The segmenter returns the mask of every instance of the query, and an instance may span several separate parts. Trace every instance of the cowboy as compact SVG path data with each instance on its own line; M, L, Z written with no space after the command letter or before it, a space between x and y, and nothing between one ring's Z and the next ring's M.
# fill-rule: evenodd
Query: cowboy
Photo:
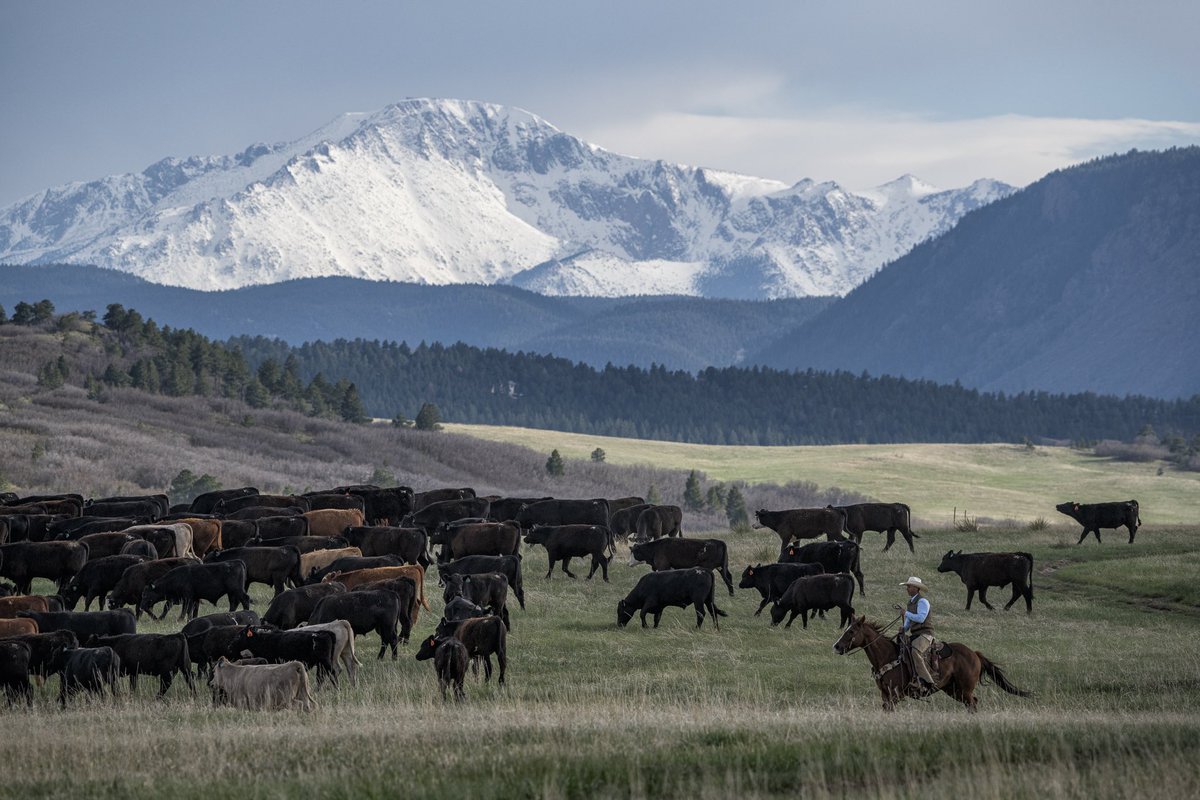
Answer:
M928 661L928 654L933 641L933 633L930 604L925 594L929 587L918 577L913 576L899 586L906 587L909 598L904 614L904 622L902 635L907 634L913 656L912 660L916 674L910 689L915 696L924 697L938 691L937 682L931 673ZM896 605L895 609L900 610L902 606Z

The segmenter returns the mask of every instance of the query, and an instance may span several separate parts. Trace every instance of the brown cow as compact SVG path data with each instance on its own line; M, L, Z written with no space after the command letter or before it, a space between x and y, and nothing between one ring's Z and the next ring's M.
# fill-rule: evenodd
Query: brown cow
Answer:
M322 509L314 511L308 511L303 514L309 521L309 536L340 536L347 527L365 525L365 519L362 511L355 509Z
M49 603L44 596L36 595L19 595L0 598L0 619L15 619L18 611L36 611L45 613L50 611Z
M212 519L192 518L181 518L173 521L188 524L193 530L192 548L197 556L203 558L206 554L215 550L223 549L224 545L222 540L223 526L222 520Z
M26 618L20 618L16 619L0 619L0 638L25 635L36 634L40 632L37 624L34 620Z
M322 582L330 582L335 581L343 584L350 591L363 584L403 577L411 578L416 584L419 603L424 609L431 610L425 596L424 585L424 568L419 565L403 565L405 566L371 568L344 572L333 572L323 577Z
M336 549L321 549L302 554L300 558L300 573L302 580L307 581L313 573L328 566L340 557L353 557L362 556L361 550L357 547L347 547Z

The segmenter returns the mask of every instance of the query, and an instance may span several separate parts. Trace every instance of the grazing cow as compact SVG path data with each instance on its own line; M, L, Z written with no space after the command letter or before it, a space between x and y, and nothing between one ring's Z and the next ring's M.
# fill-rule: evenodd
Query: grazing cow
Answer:
M766 527L771 529L780 537L782 545L787 545L793 540L810 539L825 535L829 541L843 541L847 538L842 533L846 523L846 515L844 511L831 507L825 508L809 508L774 511L761 509L756 512L757 528Z
M204 560L204 563L230 563L234 561L240 561L245 565L246 591L252 583L260 583L273 587L275 597L282 592L288 583L297 586L302 583L301 570L301 554L296 547L245 547L211 552Z
M347 527L365 525L365 518L362 511L355 509L326 509L314 511L308 511L303 515L309 520L309 536L341 536Z
M405 516L400 524L404 527L416 527L425 530L427 534L435 530L443 524L470 518L486 518L491 504L488 500L481 498L469 498L434 502Z
M412 627L416 625L419 617L420 603L418 599L418 592L415 581L410 577L400 577L390 579L365 583L355 587L352 591L377 590L384 590L394 592L400 598L401 622L408 620L406 631L411 631ZM402 631L402 641L408 642L408 633Z
M904 503L860 503L844 506L826 506L845 512L846 518L844 530L849 533L856 543L861 545L863 533L867 531L886 533L887 539L884 548L885 553L894 544L897 531L903 536L911 551L915 552L913 539L919 537L911 531L911 509Z
M316 706L316 701L312 698L305 664L298 661L290 661L280 664L252 665L237 665L222 657L214 667L211 682L214 706L229 705L239 709L258 710L299 709L310 713Z
M479 573L481 574L445 575L444 601L448 603L457 597L461 597L488 610L501 618L507 628L511 631L511 623L507 605L509 582L507 577L500 573Z
M418 601L423 608L430 610L424 591L424 569L419 565L404 565L400 566L381 567L330 573L323 578L322 582L335 581L344 584L349 591L365 584L404 577L410 578L416 586Z
M865 596L864 581L860 566L860 547L852 541L818 542L802 545L794 543L786 545L782 548L779 563L808 564L821 564L825 573L850 573L857 579L860 594Z
M119 657L121 673L129 677L131 693L136 691L138 675L156 675L160 681L159 698L163 697L169 689L177 672L182 674L190 690L195 693L195 685L191 671L191 660L188 647L188 639L183 633L169 634L154 634L148 633L111 636L92 636L85 641L87 647L111 647Z
M14 595L0 598L0 619L15 619L19 611L30 611L47 612L51 610L47 597L38 595Z
M728 567L727 545L722 540L716 539L657 539L634 545L631 549L629 565L633 566L640 562L650 565L653 571L660 571L672 569L686 569L696 567L718 571L732 597L733 593L732 576Z
M0 638L15 636L36 634L40 631L37 624L33 619L19 618L14 619L0 619Z
M309 619L317 604L328 595L347 592L346 586L337 582L328 582L298 587L285 591L273 598L263 617L263 622L284 630L296 628Z
M500 619L494 615L455 622L441 621L435 631L435 638L451 637L463 643L469 658L483 660L484 666L485 682L490 679L492 672L491 655L496 654L499 669L498 684L503 686L505 682L507 663L507 630Z
M439 581L444 582L448 576L489 573L500 573L506 577L521 608L525 609L525 599L520 556L471 556L438 566Z
M216 506L223 501L236 499L259 494L259 489L252 487L241 487L241 488L217 490L197 495L190 504L189 511L202 514L210 514L214 512Z
M690 605L695 607L698 628L702 626L706 612L712 615L713 625L719 629L718 617L726 613L715 606L714 591L715 580L710 570L697 568L652 572L643 576L628 595L617 603L617 627L624 627L636 612L640 612L641 626L646 628L646 614L653 614L655 629L659 626L663 610L669 606L685 608Z
M337 675L334 670L333 655L337 636L329 630L304 630L276 631L254 626L246 626L230 646L230 657L240 657L243 652L249 651L252 656L265 658L274 663L297 661L310 668L316 666L318 675L318 686L327 678L337 685Z
M300 557L300 571L301 583L309 579L315 573L327 567L339 558L348 557L361 557L363 554L359 547L343 547L334 549L321 549L303 553Z
M1102 542L1100 532L1103 527L1115 529L1125 526L1129 532L1128 544L1132 544L1139 526L1141 525L1139 503L1135 500L1120 502L1109 502L1093 504L1083 504L1073 501L1056 505L1057 511L1073 518L1084 527L1077 544L1081 544L1090 532L1095 534L1098 543Z
M521 509L516 516L516 522L526 531L537 525L546 525L555 526L573 524L581 524L609 526L609 507L607 499L593 499L575 500L551 499L533 503Z
M333 663L336 668L339 664L345 668L353 686L357 686L357 667L361 665L356 656L355 641L355 632L350 622L344 619L338 619L317 624L305 624L302 629L309 632L326 631L334 635Z
M116 609L126 605L134 606L136 615L139 620L142 612L140 603L145 587L177 567L185 565L200 563L194 558L168 558L144 562L127 567L109 594L108 601L108 609Z
M158 560L158 554L157 549L149 542L143 539L133 539L122 547L118 555L123 556L135 556L139 557L143 560Z
M18 617L32 620L37 624L38 632L45 633L56 631L70 631L83 643L92 635L116 635L135 632L136 626L134 615L130 611L122 609L113 611L75 612L47 612L25 611L18 612Z
M348 543L359 548L364 556L378 556L393 555L399 557L404 563L415 563L427 568L431 562L428 552L428 537L425 531L419 528L404 528L381 526L355 526L347 529L344 533Z
M329 595L319 602L309 618L312 623L317 624L338 620L345 620L351 624L356 635L363 635L373 632L378 633L381 639L381 647L377 658L382 659L390 646L393 660L398 658L397 648L401 637L397 632L398 625L403 627L402 637L407 642L410 632L407 613L402 614L400 598L396 593L384 590L364 590Z
M739 583L739 588L753 588L760 592L762 600L754 615L759 616L767 604L779 599L795 579L823 573L825 569L819 564L777 564L758 564L746 567Z
M349 495L359 497L364 503L363 510L364 518L370 525L379 526L395 525L415 509L413 490L402 486L389 488L358 488L349 490Z
M77 542L61 541L45 542L21 542L0 546L0 576L12 580L21 594L30 594L33 578L46 578L56 582L57 587L60 592L86 563L88 556L87 547Z
M234 611L240 603L244 609L249 610L250 598L246 591L246 571L244 563L237 560L224 563L195 563L177 567L146 586L139 602L139 608L148 612L160 601L167 601L159 620L164 617L176 601L182 605L181 614L191 620L198 615L200 601L204 600L214 604L223 597L229 598L229 611Z
M489 510L487 516L489 521L498 522L515 521L517 515L523 507L531 504L554 499L550 497L489 497Z
M550 578L556 561L561 561L562 572L572 578L576 577L569 569L569 561L574 557L591 557L591 567L587 576L589 581L599 568L602 572L603 581L608 582L608 566L615 553L614 537L612 531L606 527L594 525L566 525L562 526L534 526L524 539L526 543L532 545L541 544L546 548L549 562L546 577Z
M638 514L631 541L645 542L665 537L682 537L682 511L680 507L669 505L649 505Z
M939 572L956 572L968 590L966 609L970 610L973 597L978 590L980 601L990 610L995 610L986 598L986 591L990 586L1003 587L1012 583L1012 597L1004 607L1007 611L1019 598L1024 597L1029 614L1032 610L1033 588L1032 584L1033 558L1031 554L1022 552L1002 553L982 553L964 554L961 550L956 553L952 550L947 552L938 568Z
M443 613L443 619L452 622L456 622L471 618L485 617L489 615L488 611L460 596L454 598L446 604Z
M222 520L222 545L225 549L249 545L258 535L256 522L251 520L227 520Z
M637 522L642 512L652 506L651 504L641 503L612 511L610 515L610 522L609 526L616 538L627 539L637 531Z
M453 686L455 699L460 701L465 698L464 684L469 657L466 647L461 641L452 637L429 637L422 642L421 647L415 657L419 660L433 659L443 701L447 701L447 688Z
M28 706L32 708L32 687L29 680L31 668L32 651L30 646L23 641L0 641L0 684L4 688L8 706L12 706L15 700L23 698Z
M441 488L413 494L411 506L413 511L420 511L435 503L452 501L477 499L475 489L469 488Z
M821 574L797 578L774 603L771 610L772 627L778 625L790 611L786 627L789 628L798 614L802 616L803 626L807 628L808 612L829 610L836 607L841 611L840 627L845 627L852 618L854 611L852 604L854 592L854 577L847 573Z
M110 647L78 648L64 651L60 679L59 703L65 709L68 697L80 691L84 691L103 696L106 688L115 699L121 666L119 657Z
M485 522L459 525L443 523L429 538L430 544L443 544L442 555L438 560L443 562L473 555L517 555L520 551L521 529L515 522L494 523Z
M135 555L114 555L88 561L61 592L64 605L69 610L73 611L82 597L85 601L84 611L90 610L91 601L97 600L99 607L103 608L107 596L117 585L128 568L146 562L146 558Z
M305 511L309 510L309 500L303 496L287 495L274 495L256 494L237 497L224 498L213 506L212 512L226 517L240 510L252 507L265 507L284 508L295 507Z

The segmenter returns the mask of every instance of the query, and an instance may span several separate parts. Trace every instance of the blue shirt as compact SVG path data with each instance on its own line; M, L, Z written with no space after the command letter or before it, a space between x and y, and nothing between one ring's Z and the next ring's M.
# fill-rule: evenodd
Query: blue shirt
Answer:
M920 623L924 622L928 615L930 610L930 605L928 600L923 597L919 597L917 601L917 610L915 613L910 611L905 611L904 618L905 616L904 630L908 630L912 623Z

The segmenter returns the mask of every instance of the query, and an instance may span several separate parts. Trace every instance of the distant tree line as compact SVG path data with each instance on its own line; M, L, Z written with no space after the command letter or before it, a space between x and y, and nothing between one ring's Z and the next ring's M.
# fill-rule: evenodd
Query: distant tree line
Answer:
M294 347L279 340L248 336L217 343L191 330L160 326L133 310L112 303L102 317L108 361L102 370L74 375L66 358L49 361L38 370L39 383L51 389L70 379L84 384L91 396L101 398L106 387L130 386L156 394L236 397L255 408L282 407L315 416L361 423L371 416L390 418L395 426L437 431L441 420L531 427L593 434L702 443L764 445L917 442L1015 442L1050 439L1079 442L1112 439L1129 442L1149 424L1169 442L1190 441L1200 432L1200 396L1173 401L1137 396L1122 398L1092 394L992 393L929 381L836 372L789 372L765 368L710 368L695 374L658 367L594 367L560 358L469 346L337 339ZM18 304L10 323L33 324L56 324L50 301ZM89 320L93 314L58 317L59 329L70 319ZM418 408L412 423L404 414Z

